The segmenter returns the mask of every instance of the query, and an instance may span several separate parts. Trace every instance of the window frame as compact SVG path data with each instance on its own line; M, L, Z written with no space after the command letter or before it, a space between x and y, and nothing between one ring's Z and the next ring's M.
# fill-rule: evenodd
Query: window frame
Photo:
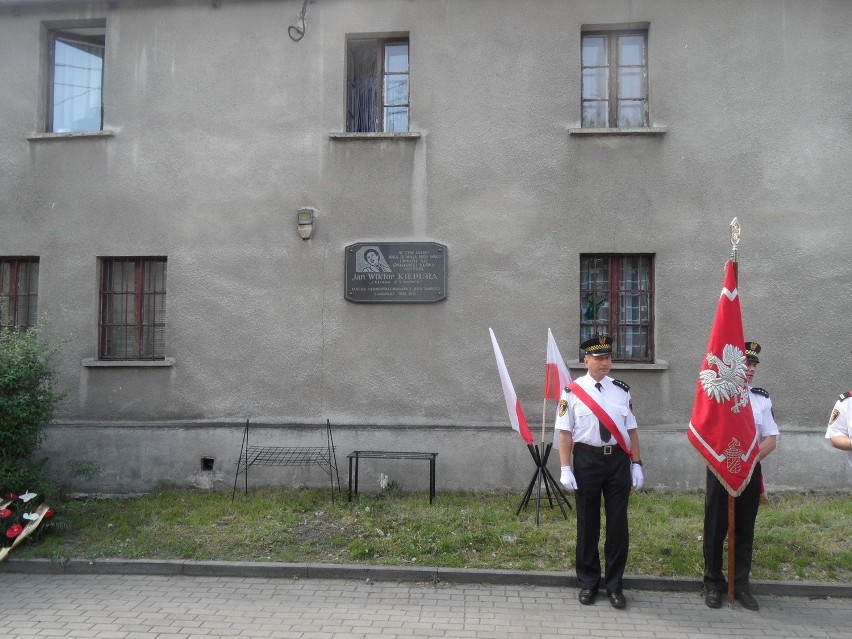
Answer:
M167 259L163 256L150 257L103 257L99 259L98 359L104 361L165 361L166 341ZM116 265L132 263L134 270L134 289L130 291L115 290L113 275ZM125 322L117 322L111 319L114 303L121 296L132 298L133 308L132 322L127 320L127 310L124 314ZM129 328L133 331L132 353L116 353L112 344L119 341L112 332L122 327ZM162 289L156 289L156 280L151 291L151 284L146 278L146 266L162 263ZM162 297L162 320L157 320L158 307L157 302L158 297ZM153 307L149 307L148 312L152 319L146 322L146 301L153 300ZM161 337L161 352L156 346L158 337ZM146 331L150 331L150 337L146 339ZM146 342L150 344L150 348L146 348Z
M45 36L45 76L43 122L45 132L70 134L79 133L92 133L104 130L104 89L106 58L106 20L89 20L88 21L64 22L60 23L48 22L43 25ZM56 86L56 46L58 41L71 42L102 48L99 88L100 96L100 105L98 117L98 128L79 129L56 131L56 115L54 101Z
M651 253L585 253L580 255L579 274L579 343L601 332L599 328L605 326L607 335L613 337L613 362L633 364L655 363L655 345L654 341L655 325L655 255ZM647 274L647 288L621 288L621 281L626 259L637 259L645 263ZM647 295L647 320L643 321L640 315L639 321L621 321L620 316L625 297L630 294ZM584 288L584 275L587 271L587 263L592 260L607 260L608 278L608 289ZM644 357L625 357L626 341L625 337L627 329L633 327L644 328L647 334L647 342ZM591 322L585 317L589 302L588 294L593 293L592 303L599 307L595 293L607 292L607 308L605 321L596 318L594 312ZM581 348L577 357L582 361L583 353Z
M407 33L377 37L354 34L346 37L346 57L345 61L346 75L345 130L348 133L363 134L404 134L410 132L411 99L410 64L410 39ZM355 62L352 46L353 42L374 42L375 61L372 73L374 81L373 98L375 113L370 124L372 130L360 130L357 125L362 121L353 105L353 96L354 80L356 73L354 68ZM403 103L389 103L386 90L388 76L406 76L407 89L407 100ZM388 47L405 43L406 49L406 68L405 72L387 71L386 60ZM385 112L388 108L403 108L406 113L406 126L404 131L387 131Z
M9 281L8 290L4 290L4 280L0 276L0 310L5 307L9 310L6 324L0 315L0 328L14 329L19 328L27 329L36 325L38 320L38 285L40 258L31 256L29 257L0 257L0 275L5 267L9 267ZM23 278L26 282L25 291L21 292L21 270L25 271ZM22 306L21 302L22 298L28 300ZM8 299L8 306L3 303L4 299ZM34 308L32 303L30 299L34 299ZM35 289L31 286L34 281Z
M649 29L645 27L633 27L631 28L591 28L582 30L580 42L581 110L580 116L581 128L592 129L633 129L650 127L649 88ZM639 68L643 69L642 78L642 98L619 98L619 68ZM621 65L619 58L619 39L622 37L642 35L643 65ZM586 98L585 75L586 69L602 68L606 70L606 98ZM583 54L586 37L604 37L606 41L606 63L602 65L586 65ZM627 101L633 102L641 101L643 114L642 124L621 126L619 122L619 105ZM587 103L606 102L607 121L604 127L587 124L585 115Z

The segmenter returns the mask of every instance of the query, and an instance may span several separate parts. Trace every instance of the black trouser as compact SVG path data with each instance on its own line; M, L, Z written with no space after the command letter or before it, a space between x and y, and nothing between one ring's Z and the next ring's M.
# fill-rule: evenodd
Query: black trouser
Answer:
M726 577L723 571L723 548L728 529L728 500L729 494L712 472L707 469L704 522L704 584L708 590L726 591L727 587ZM749 576L751 567L756 517L758 512L762 482L762 472L760 463L756 463L749 483L743 491L734 501L735 528L734 533L734 587L736 591L750 592Z
M600 537L601 517L601 499L603 495L606 518L606 535L604 547L605 567L603 586L610 593L622 591L622 581L627 561L629 545L629 534L627 513L629 496L632 485L630 459L617 445L612 446L612 454L602 455L577 444L573 452L574 472L578 487L575 493L577 512L576 571L580 587L598 589L601 577L601 566L598 546Z

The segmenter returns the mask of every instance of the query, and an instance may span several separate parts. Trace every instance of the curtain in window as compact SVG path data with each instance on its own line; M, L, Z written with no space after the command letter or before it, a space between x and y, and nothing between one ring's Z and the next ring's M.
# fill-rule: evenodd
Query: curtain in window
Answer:
M144 263L144 276L145 290L142 302L143 311L142 332L142 352L143 356L163 357L165 353L165 316L166 264L163 260Z
M646 257L638 256L634 257L622 257L621 262L619 289L620 302L619 307L620 314L619 319L621 353L627 359L643 359L648 356L650 311L650 290L649 267Z
M354 132L376 132L377 112L377 40L351 40L349 44L348 69L347 124L347 131Z
M104 355L120 358L134 356L135 297L135 266L133 261L124 261L112 260L104 264Z
M581 281L580 286L582 299L581 304L581 332L580 343L598 334L610 334L609 324L610 304L610 262L608 257L584 258L581 269Z
M19 266L17 291L18 293L17 316L14 323L19 326L34 326L37 320L37 294L39 267L39 263L36 259L31 261L21 262Z

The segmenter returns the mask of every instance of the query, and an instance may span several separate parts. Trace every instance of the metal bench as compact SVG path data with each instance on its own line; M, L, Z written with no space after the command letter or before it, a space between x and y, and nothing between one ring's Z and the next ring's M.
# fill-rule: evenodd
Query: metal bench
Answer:
M321 468L330 478L332 500L334 500L335 477L337 481L338 493L340 489L339 476L333 439L329 419L326 426L327 436L326 446L304 447L253 446L249 444L249 421L247 418L235 476L234 487L231 495L234 500L238 478L242 472L245 476L245 494L248 495L248 470L253 466L308 466L315 465Z
M355 463L354 486L354 495L358 493L359 460L364 459L402 459L425 460L429 461L430 478L429 483L429 503L432 504L436 491L435 473L437 453L433 452L378 451L354 451L347 456L349 462L348 467L348 501L352 502L353 490L353 459Z

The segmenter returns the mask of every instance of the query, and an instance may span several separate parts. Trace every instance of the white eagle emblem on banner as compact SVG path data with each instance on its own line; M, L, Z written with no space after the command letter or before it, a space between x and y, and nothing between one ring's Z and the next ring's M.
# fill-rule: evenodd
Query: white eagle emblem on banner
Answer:
M748 395L745 383L746 368L745 363L745 356L742 350L732 344L725 344L721 360L712 353L706 354L706 359L709 366L715 366L717 370L707 369L700 371L699 378L702 386L707 397L719 403L734 399L734 404L730 410L735 413L739 413L741 408L748 404Z

